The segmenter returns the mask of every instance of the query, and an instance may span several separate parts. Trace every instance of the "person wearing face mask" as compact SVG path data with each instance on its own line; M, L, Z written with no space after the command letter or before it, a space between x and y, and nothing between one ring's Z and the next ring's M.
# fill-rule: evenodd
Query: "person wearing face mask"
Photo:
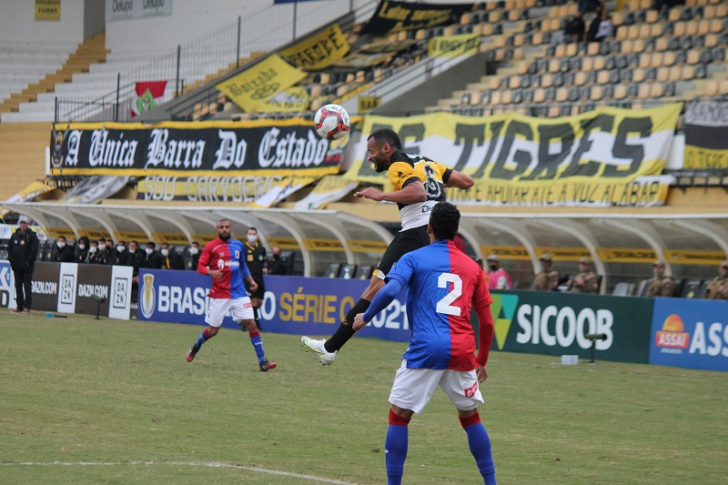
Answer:
M266 250L258 240L258 233L256 227L249 227L247 235L247 240L244 246L245 251L246 263L253 279L257 285L257 289L251 292L250 285L246 283L246 288L250 294L251 303L254 311L256 326L261 330L259 309L261 307L265 292L265 286L263 276L267 271L266 266Z
M287 275L287 266L286 262L282 260L281 254L281 250L279 246L274 246L271 251L271 256L267 264L267 274L274 275Z
M675 280L671 277L665 275L665 262L658 260L652 266L654 277L650 280L649 289L648 287L647 297L671 297L675 296L676 284Z
M568 282L569 290L570 293L578 293L597 294L599 290L599 281L597 275L591 269L591 263L589 259L584 256L579 262L579 273Z
M125 265L127 255L126 250L126 246L125 241L121 240L117 242L115 247L112 240L107 240L107 250L109 254L107 264L114 265Z
M146 259L144 265L144 267L152 269L162 269L164 262L164 257L160 253L155 250L156 246L155 242L149 241L146 245L145 254L146 252Z
M138 278L138 274L139 268L144 267L146 263L147 257L146 251L140 249L137 241L130 241L126 256L125 265L133 267L133 282Z
M89 247L88 252L88 256L86 262L89 264L106 264L104 256L105 245L101 247L99 245L99 241L92 240Z
M65 237L61 235L57 238L55 251L52 256L52 261L57 262L74 262L74 249L68 245Z
M499 259L496 254L492 254L487 257L487 262L489 269L487 286L489 290L498 289L505 289L509 290L512 289L512 283L510 275L504 269L500 267Z
M198 241L193 241L190 246L188 252L191 259L191 265L186 267L188 269L196 271L200 256L200 249ZM187 262L187 257L186 260Z
M80 263L86 263L88 258L90 243L89 238L83 235L79 240L75 252L75 262Z
M721 262L718 271L718 276L713 279L708 285L701 298L707 299L728 300L728 260Z
M161 244L160 254L163 259L162 264L162 269L169 270L178 270L183 269L183 265L182 260L179 254L172 249L169 244L165 242Z

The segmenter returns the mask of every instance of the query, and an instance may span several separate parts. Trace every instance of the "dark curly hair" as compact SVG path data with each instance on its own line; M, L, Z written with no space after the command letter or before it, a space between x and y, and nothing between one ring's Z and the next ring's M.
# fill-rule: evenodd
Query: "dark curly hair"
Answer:
M460 217L460 213L456 206L447 202L440 202L434 206L431 212L429 223L436 240L454 240L458 232Z

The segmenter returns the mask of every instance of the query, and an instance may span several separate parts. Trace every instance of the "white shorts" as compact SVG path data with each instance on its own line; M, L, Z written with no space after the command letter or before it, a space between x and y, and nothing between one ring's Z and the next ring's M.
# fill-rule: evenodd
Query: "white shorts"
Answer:
M411 410L418 414L423 411L439 385L457 408L465 411L477 408L478 404L484 402L479 389L476 371L459 371L447 369L410 369L406 367L406 360L402 360L402 364L396 373L393 386L389 398L389 402L401 408Z
M211 298L205 321L208 325L219 328L222 325L224 318L229 311L231 311L233 320L237 322L244 320L250 320L254 319L254 314L251 302L249 297L240 297L242 298L220 299Z

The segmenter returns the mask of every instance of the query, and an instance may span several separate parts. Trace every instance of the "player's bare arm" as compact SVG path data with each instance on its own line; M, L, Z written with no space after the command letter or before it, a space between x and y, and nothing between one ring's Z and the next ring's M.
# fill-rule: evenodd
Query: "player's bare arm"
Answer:
M383 192L373 187L366 188L362 191L354 193L355 197L362 197L371 199L377 201L387 201L402 204L410 204L427 201L427 194L423 183L419 180L410 183L400 190L392 192Z
M256 291L258 287L257 283L253 280L252 276L248 276L246 279L249 284L250 289L252 292Z
M448 187L453 187L461 189L466 190L470 188L474 185L474 180L469 176L463 173L453 170L450 175L449 179L445 185Z

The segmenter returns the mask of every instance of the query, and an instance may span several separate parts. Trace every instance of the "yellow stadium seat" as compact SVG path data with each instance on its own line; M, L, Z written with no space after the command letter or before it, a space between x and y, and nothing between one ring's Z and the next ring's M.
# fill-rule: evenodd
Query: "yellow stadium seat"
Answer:
M513 97L513 93L511 90L507 90L503 92L501 100L501 103L505 105L510 104L512 103Z
M668 51L663 53L663 61L662 61L664 66L673 66L675 63L676 59L676 55L674 51Z
M482 27L482 35L488 36L492 35L493 31L493 24L487 23L479 25Z
M644 24L639 27L639 31L638 38L649 38L651 34L651 26L648 24Z
M536 32L533 34L532 41L532 45L541 45L543 42L543 33L541 32Z
M723 20L721 19L715 19L711 21L710 32L715 33L721 33L723 29ZM725 14L724 17L726 16Z
M584 72L588 72L593 70L594 64L594 58L592 57L584 57L582 63L582 71Z
M597 84L602 85L607 84L609 81L609 71L603 70L599 70L597 76Z
M499 11L492 11L489 15L489 21L494 23L500 21L501 18L500 13Z
M591 88L591 95L590 99L594 101L598 101L602 99L603 97L603 87L599 85L597 85Z
M649 24L653 24L657 22L658 18L658 12L655 10L649 10L646 16L646 22Z
M681 72L681 79L684 80L691 80L694 78L695 74L695 67L691 65L686 65L682 67Z
M682 9L676 8L674 8L669 11L668 20L672 22L675 22L680 20Z
M716 17L716 7L712 5L709 5L704 8L703 14L703 18L706 19L711 19L715 17Z
M650 85L644 83L639 85L638 92L638 98L643 99L649 98L650 96Z
M565 102L568 98L568 89L564 87L560 88L558 88L556 92L556 101L559 102Z
M639 38L639 26L637 25L632 25L628 27L627 32L627 38L631 39L635 39Z
M511 89L516 89L520 87L521 80L521 76L517 76L515 75L510 77L509 82L509 86L507 86Z
M625 98L627 94L627 86L623 84L619 84L615 86L614 94L614 98L620 100Z
M559 60L555 59L551 59L549 62L549 72L552 73L558 72L560 69L560 64Z
M560 108L557 106L553 105L549 107L548 116L551 118L556 118L560 116Z
M718 40L718 36L715 34L711 33L711 34L706 35L705 46L708 47L715 47L717 44Z
M709 20L703 20L698 23L698 29L697 27L698 34L705 35L709 33L710 33L711 27L711 21Z
M426 30L424 29L419 29L418 31L417 29L415 36L415 40L422 40L426 39Z
M614 26L619 26L623 24L624 20L624 13L620 11L619 11L612 13L612 22Z
M645 48L645 45L644 40L640 39L633 41L633 52L636 53L640 53L644 52Z
M642 10L646 10L650 8L651 8L653 2L651 1L653 0L641 0L639 6L640 4L639 8Z
M616 35L616 39L621 40L627 39L629 30L630 29L620 28L617 31Z
M582 86L586 84L586 78L587 76L585 70L583 70L576 73L574 83L577 86Z
M715 16L719 18L723 18L728 17L728 4L724 2L716 7L716 14Z
M501 102L502 95L501 91L493 91L491 95L490 105L499 105Z
M659 98L663 96L664 92L664 86L661 82L657 82L650 85L650 97L655 98Z
M663 33L663 24L657 23L655 23L651 25L650 33L650 37L655 38L656 38L660 37ZM655 11L650 11L653 12Z
M663 65L663 53L660 52L652 53L650 66L653 67L659 67Z
M686 23L684 22L676 22L674 25L674 36L679 37L686 35Z
M577 44L575 43L571 43L567 45L565 55L569 57L573 57L577 55Z
M512 22L518 21L520 18L520 12L517 10L510 10L508 13L508 20Z
M686 29L686 34L690 36L696 35L698 32L698 22L694 20L687 22Z
M687 58L687 62L690 64L697 64L700 60L700 51L696 49L693 49L688 52Z
M594 42L592 42L588 44L587 53L589 56L593 56L598 55L600 48L600 43Z
M545 98L545 89L541 88L539 88L534 91L534 102L539 103L540 103L544 102Z
M471 94L470 99L470 104L473 105L477 105L481 104L482 98L482 93L479 91L475 91L470 93Z
M565 57L566 53L566 47L564 44L560 44L556 46L554 57L560 58Z
M669 42L667 38L663 37L659 37L661 38L656 39L655 46L655 50L660 52L665 51L668 49Z
M597 56L592 59L594 59L594 63L593 68L595 71L600 71L604 69L605 69L605 57L603 56Z
M635 82L640 83L644 81L645 77L645 70L640 68L638 68L633 70L633 82Z
M719 85L718 81L714 80L710 80L705 86L705 95L710 96L715 96L718 94L719 90Z
M639 67L642 68L646 68L651 67L651 54L647 53L641 55L639 61Z
M664 82L668 81L669 75L669 68L663 67L661 67L657 69L657 75L656 80L659 82Z
M728 79L724 79L719 81L718 90L719 94L728 94Z
M460 25L467 25L471 23L472 17L472 16L470 12L466 12L461 15L460 21Z
M541 79L541 86L547 88L552 86L553 84L553 75L551 74L544 74Z
M634 45L634 41L630 40L624 40L623 42L622 40L621 51L619 51L623 54L629 54L633 53Z
M682 68L678 66L674 66L674 67L669 68L668 80L672 82L675 82L681 80L682 74Z

